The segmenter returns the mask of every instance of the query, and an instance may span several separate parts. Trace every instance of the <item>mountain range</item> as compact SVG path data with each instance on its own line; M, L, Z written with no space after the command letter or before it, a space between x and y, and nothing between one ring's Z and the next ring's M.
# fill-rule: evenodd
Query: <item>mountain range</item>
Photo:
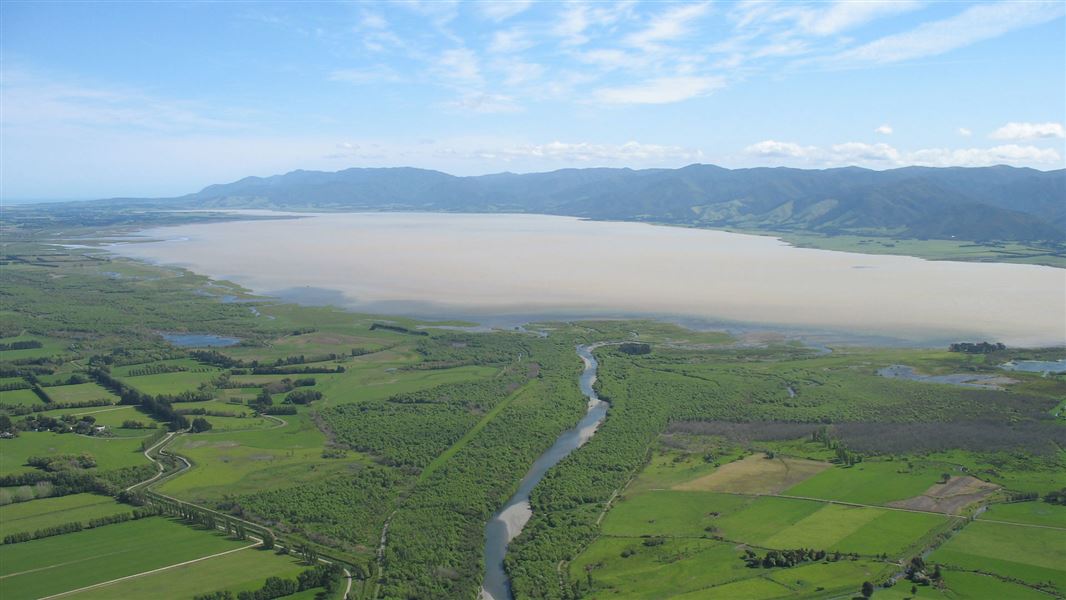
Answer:
M436 171L412 168L353 168L335 172L299 171L267 177L248 177L232 183L208 186L199 192L181 197L153 201L184 208L260 208L331 211L366 210L408 210L454 212L509 212L555 214L603 220L632 220L693 226L788 232L876 235L910 238L981 240L1066 241L1066 170L1046 171L1012 167L952 168L909 167L880 171L851 167L817 170L786 168L728 169L711 165L696 164L677 169L588 168L526 174L505 173L462 177Z

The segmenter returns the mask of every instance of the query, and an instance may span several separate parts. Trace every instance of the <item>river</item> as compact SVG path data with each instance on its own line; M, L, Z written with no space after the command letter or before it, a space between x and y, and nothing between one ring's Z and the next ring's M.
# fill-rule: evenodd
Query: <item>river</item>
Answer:
M588 399L587 413L576 426L562 433L551 447L535 461L520 483L517 491L487 525L485 532L485 561L486 569L482 591L482 600L509 600L513 598L503 561L510 541L520 533L532 515L529 499L532 490L548 470L591 438L606 416L608 404L598 398L593 388L596 379L598 364L592 352L600 343L587 346L578 346L576 351L586 365L579 379L580 390Z

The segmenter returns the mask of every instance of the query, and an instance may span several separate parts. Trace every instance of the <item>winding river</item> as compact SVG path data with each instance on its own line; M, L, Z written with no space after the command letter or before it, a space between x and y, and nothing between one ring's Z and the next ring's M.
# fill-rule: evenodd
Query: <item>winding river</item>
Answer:
M483 600L511 600L513 596L503 562L509 542L520 533L532 515L529 499L531 491L543 477L548 470L591 438L606 416L608 404L598 398L593 388L597 373L598 363L591 352L602 343L585 346L577 346L577 352L585 366L579 380L580 389L588 399L587 413L576 426L562 433L551 447L536 460L521 481L517 491L487 525L485 533L485 561L486 567L481 596Z

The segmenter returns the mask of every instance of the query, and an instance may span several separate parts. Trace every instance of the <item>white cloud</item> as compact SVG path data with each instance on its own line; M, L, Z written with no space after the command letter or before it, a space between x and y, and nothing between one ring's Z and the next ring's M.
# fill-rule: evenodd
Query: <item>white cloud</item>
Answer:
M366 12L368 13L364 13L360 23L363 28L382 30L387 28L388 24L384 17L376 13Z
M477 6L483 16L494 21L500 22L515 16L529 9L533 5L532 0L502 0L500 1L483 1L478 3Z
M882 124L881 126L877 127L874 131L877 133L884 135L890 135L893 133L893 129L890 125L886 124Z
M763 164L779 165L783 163L811 167L832 167L853 165L877 168L890 168L914 165L942 167L953 166L975 167L1002 164L1018 166L1057 166L1062 164L1062 156L1055 149L1030 146L1004 145L987 148L962 148L958 149L928 148L909 151L903 151L884 143L870 144L859 142L850 142L832 145L828 148L801 145L797 143L766 140L744 148L744 154L760 159Z
M1041 123L1011 122L994 131L989 137L993 139L1004 140L1030 140L1056 138L1061 139L1066 137L1066 131L1062 123L1050 122Z
M554 141L546 144L532 145L521 145L495 150L494 153L509 158L527 158L546 159L565 162L597 162L601 163L620 162L634 162L657 161L671 159L697 160L703 157L701 150L677 146L646 144L635 141L630 141L620 145L586 143L569 143Z
M954 16L942 20L925 23L909 31L887 36L846 51L838 55L835 60L844 62L891 63L941 54L985 40L1001 36L1012 31L1044 23L1063 16L1066 3L1056 1L1040 2L1020 2L1006 1L993 4L974 5Z
M673 41L688 36L692 29L692 22L704 16L710 10L710 4L706 2L682 5L670 9L652 19L647 28L643 30L630 35L626 39L627 44L645 49L655 49L659 43Z
M447 106L464 111L487 114L519 112L521 108L515 101L513 97L501 94L493 94L481 92L473 92L462 95L459 99L452 102Z
M972 135L972 131L969 129L964 127L960 127L957 131L958 134L964 137L968 137Z
M572 5L568 5L567 9L562 14L560 20L553 29L553 33L557 36L563 39L563 44L574 46L581 45L587 42L588 38L585 34L585 30L589 27L590 23L587 6L581 4L576 4Z
M436 68L438 74L454 83L473 84L480 84L483 80L480 69L478 57L473 51L465 48L446 50L441 53L437 61Z
M849 0L839 0L829 5L826 9L807 13L800 23L804 30L812 34L823 36L835 34L862 25L879 18L913 10L921 6L920 2L908 0L861 1Z
M504 74L503 85L514 87L531 83L541 78L545 72L545 68L541 65L536 63L525 62L517 60L505 60L494 63L493 67Z
M682 76L680 77L666 77L650 79L634 85L603 88L595 91L594 98L600 102L610 104L664 104L678 102L706 95L726 85L721 77Z
M784 142L773 140L765 140L746 147L744 151L746 154L770 158L774 157L807 158L811 157L819 151L815 146L802 146L798 144L790 142Z
M1055 149L1010 144L987 148L945 149L929 149L919 150L909 154L908 159L910 164L930 166L963 166L972 167L1004 164L1020 166L1038 165L1043 166L1061 166L1062 158Z
M496 31L488 47L489 52L496 54L502 54L518 52L528 49L534 45L525 31L518 29Z
M858 142L849 142L840 144L832 145L829 159L838 164L888 163L899 164L901 159L901 153L893 147L885 143L869 144Z

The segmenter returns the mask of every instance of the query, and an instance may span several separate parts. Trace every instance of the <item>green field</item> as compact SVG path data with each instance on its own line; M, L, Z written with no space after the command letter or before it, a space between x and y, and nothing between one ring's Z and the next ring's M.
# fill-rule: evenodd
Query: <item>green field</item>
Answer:
M43 402L37 394L30 389L19 389L8 391L0 391L0 403L10 405L30 406L43 404Z
M132 506L118 503L111 497L83 493L51 498L46 498L0 506L0 538L14 533L31 532L44 528L74 522L85 524L91 519L132 512Z
M105 389L94 383L53 386L45 388L46 392L53 401L62 403L73 402L82 402L102 399L111 401L112 403L117 402L118 398Z
M1066 534L1066 506L1056 505L1045 502L1032 501L1007 504L994 504L989 506L988 510L981 514L977 519L984 520L1004 521L1016 523L1030 524L1062 528Z
M141 453L140 440L136 438L103 438L82 436L73 433L59 434L48 432L22 432L16 439L0 440L0 475L32 471L36 469L25 464L28 457L61 454L80 454L86 451L95 457L97 464L97 470L102 471L137 465L146 464L147 460Z
M182 436L170 449L194 462L194 469L160 485L159 491L194 501L216 500L228 495L239 495L277 487L280 481L286 486L320 479L328 473L336 473L348 465L362 460L354 453L346 460L321 458L325 438L306 414L282 416L288 425L280 428L198 434Z
M219 371L216 368L199 372L178 372L139 376L126 378L125 381L136 389L144 393L153 395L168 394L177 394L183 392L196 390L202 384L208 382L218 375Z
M59 593L245 546L249 543L227 539L221 535L197 530L162 517L154 517L18 544L0 546L0 578L4 598L11 600L35 598Z
M0 338L0 343L9 344L14 342L35 340L42 343L42 348L35 348L15 350L6 350L0 351L0 361L7 361L48 357L63 353L69 345L59 340L49 338L41 336L22 334L24 335Z
M109 600L117 598L157 598L161 600L187 600L198 594L219 590L228 590L236 593L258 589L267 577L278 577L292 579L308 567L291 556L282 556L269 551L249 549L96 588L68 596L80 600ZM321 588L308 591L311 598ZM284 598L291 600L299 596L293 595Z
M900 555L935 527L947 524L948 519L937 515L835 505L826 505L815 513L796 523L792 526L762 541L761 545L773 548L792 548L807 547L867 555L887 554L891 557Z
M936 482L942 470L920 464L909 470L905 463L898 461L864 462L849 468L834 468L826 470L786 490L783 494L858 503L881 505L918 496Z
M952 567L989 572L1018 579L1033 584L1050 581L1060 593L1066 592L1066 531L1029 526L983 522L979 520L970 524L932 554L928 560Z

